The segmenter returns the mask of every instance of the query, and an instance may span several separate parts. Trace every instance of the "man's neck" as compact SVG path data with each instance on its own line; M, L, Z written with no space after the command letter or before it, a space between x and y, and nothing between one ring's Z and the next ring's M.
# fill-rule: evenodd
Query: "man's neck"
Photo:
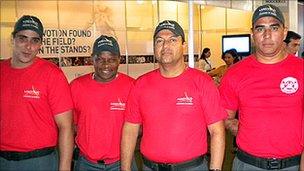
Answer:
M28 67L34 63L35 59L32 60L28 62L24 63L20 61L16 60L18 59L12 58L11 61L11 67L14 68L19 69L23 69Z
M160 64L160 71L161 75L167 78L171 78L176 77L180 75L184 72L187 67L185 63L183 62L181 62L174 65L170 64Z
M255 54L256 59L260 62L264 64L274 64L282 61L287 58L288 54L286 51L287 50L281 49L280 52L273 56L265 56L257 52Z

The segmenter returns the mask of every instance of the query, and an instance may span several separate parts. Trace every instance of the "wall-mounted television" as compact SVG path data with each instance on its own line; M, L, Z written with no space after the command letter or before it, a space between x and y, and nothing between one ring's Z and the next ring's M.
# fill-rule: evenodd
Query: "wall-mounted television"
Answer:
M222 38L222 52L225 52L226 50L233 49L233 48L236 49L239 55L239 56L243 57L247 56L251 54L251 38L250 34L240 34L236 35L223 35Z

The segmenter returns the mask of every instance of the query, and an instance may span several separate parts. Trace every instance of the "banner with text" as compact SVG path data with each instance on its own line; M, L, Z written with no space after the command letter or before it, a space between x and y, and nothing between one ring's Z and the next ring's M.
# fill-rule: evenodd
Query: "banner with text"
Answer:
M44 34L43 40L42 42L43 44L39 52L39 56L44 57L60 57L81 56L90 56L92 49L92 44L94 40L93 34L91 30L87 30L67 29L45 29Z

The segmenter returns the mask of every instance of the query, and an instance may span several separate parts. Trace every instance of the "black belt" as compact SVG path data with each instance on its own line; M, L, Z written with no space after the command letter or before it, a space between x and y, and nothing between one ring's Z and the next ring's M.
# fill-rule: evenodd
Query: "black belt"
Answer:
M73 151L73 160L78 160L80 152L80 149L77 147L75 147Z
M97 163L100 164L105 165L105 161L103 160L97 160Z
M0 156L6 159L7 160L12 160L16 161L28 159L32 158L41 157L50 154L55 151L55 147L46 147L48 148L39 149L32 151L28 152L24 152L6 151L0 151Z
M280 169L281 169L294 166L301 164L300 163L301 156L300 155L292 157L282 159L270 158L262 158L253 156L239 149L238 148L236 155L238 159L248 164L253 165L260 168L269 170Z
M115 163L120 162L121 161L114 162L114 163L106 164L105 161L106 160L97 160L96 162L99 164L103 165L111 165ZM90 161L92 161L88 159L84 154L79 151L79 153L78 155L83 157L85 160ZM79 148L77 149L79 150ZM77 159L78 161L78 158Z
M187 170L187 168L194 167L196 167L202 164L204 159L204 156L200 156L189 161L182 162L178 163L171 163L173 164L167 163L160 163L154 162L146 158L142 155L143 161L144 164L148 167L154 170L163 171L181 170Z

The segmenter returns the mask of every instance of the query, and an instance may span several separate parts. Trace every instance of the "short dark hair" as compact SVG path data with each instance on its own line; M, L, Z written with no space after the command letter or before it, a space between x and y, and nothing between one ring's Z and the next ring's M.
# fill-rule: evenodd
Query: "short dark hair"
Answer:
M284 42L288 44L289 43L291 42L291 39L298 40L296 39L301 39L301 36L299 34L292 31L288 31L287 34L286 38L285 38Z

